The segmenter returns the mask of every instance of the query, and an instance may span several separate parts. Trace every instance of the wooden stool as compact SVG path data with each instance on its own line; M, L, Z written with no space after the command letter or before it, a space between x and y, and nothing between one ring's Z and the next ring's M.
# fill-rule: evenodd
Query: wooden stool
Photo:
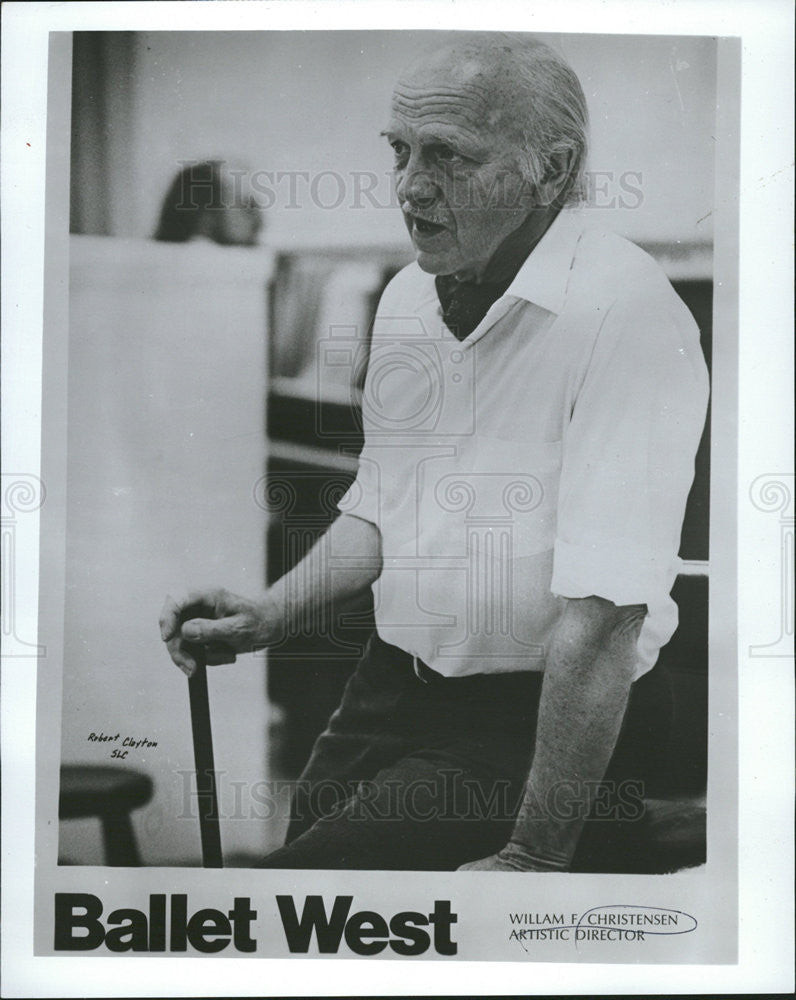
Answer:
M107 866L140 866L140 857L130 813L150 801L153 791L153 783L148 775L126 768L110 766L70 765L61 767L60 779L59 818L63 820L91 817L100 818Z

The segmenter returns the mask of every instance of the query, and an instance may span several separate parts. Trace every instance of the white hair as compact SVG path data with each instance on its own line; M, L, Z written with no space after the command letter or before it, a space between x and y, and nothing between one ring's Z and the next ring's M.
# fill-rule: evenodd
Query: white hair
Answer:
M502 123L516 134L520 153L520 170L532 186L537 187L554 167L555 158L569 154L569 169L566 179L555 200L558 205L577 203L585 198L585 172L588 149L589 120L585 97L579 80L564 58L547 44L532 36L503 33L478 33L453 43L449 51L458 58L471 58L496 71L501 70L516 86L515 97L503 111L512 117Z

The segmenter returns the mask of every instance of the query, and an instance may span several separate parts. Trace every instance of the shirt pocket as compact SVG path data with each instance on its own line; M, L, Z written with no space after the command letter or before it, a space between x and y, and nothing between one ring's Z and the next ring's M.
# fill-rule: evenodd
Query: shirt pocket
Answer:
M454 536L466 541L465 548L481 543L488 546L498 560L522 558L551 550L555 542L557 500L562 458L562 441L541 442L514 440L479 434L461 440L455 457L440 465L423 489L429 508L443 516Z

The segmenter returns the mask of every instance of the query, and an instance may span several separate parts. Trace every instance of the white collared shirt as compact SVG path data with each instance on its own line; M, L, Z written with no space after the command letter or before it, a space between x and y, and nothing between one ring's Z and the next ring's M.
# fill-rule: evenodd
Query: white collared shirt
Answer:
M678 624L676 608L669 595L677 573L680 531L707 405L708 379L695 322L657 264L639 248L614 234L584 229L575 213L560 213L507 289L462 343L444 325L433 278L413 263L400 272L384 291L375 320L363 404L365 439L357 479L339 504L341 510L373 522L381 532L383 568L374 590L378 634L447 676L544 668L545 651L566 599L598 595L619 605L646 604L649 610L639 638L637 676L649 669Z

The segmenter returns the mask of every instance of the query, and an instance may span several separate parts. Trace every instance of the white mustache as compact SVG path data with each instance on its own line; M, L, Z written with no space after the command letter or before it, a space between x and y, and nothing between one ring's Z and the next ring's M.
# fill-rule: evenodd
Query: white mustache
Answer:
M429 214L412 209L408 204L404 203L401 207L402 212L407 216L436 225L447 226L447 220L436 215Z

